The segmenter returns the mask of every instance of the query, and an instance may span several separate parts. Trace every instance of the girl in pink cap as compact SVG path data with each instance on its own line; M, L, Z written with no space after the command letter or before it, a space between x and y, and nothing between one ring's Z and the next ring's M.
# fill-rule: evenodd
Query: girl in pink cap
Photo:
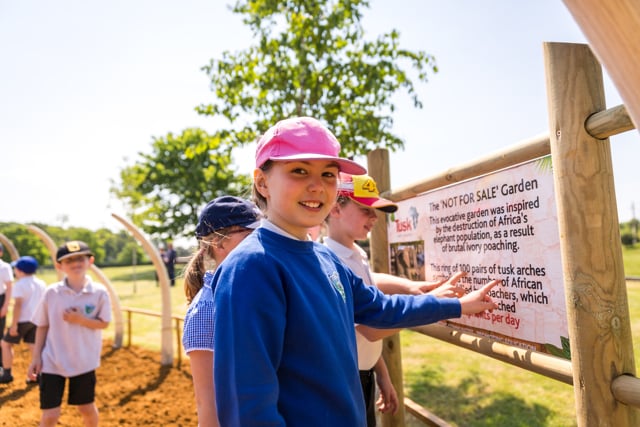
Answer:
M354 323L380 328L409 327L494 309L496 305L486 293L499 282L494 281L460 298L439 298L429 295L403 295L387 296L364 282L340 262L339 258L323 245L308 239L307 230L322 223L336 201L339 172L358 175L367 173L365 168L350 160L339 157L340 145L331 132L314 118L298 117L280 121L266 132L258 143L254 176L254 199L266 217L258 229L237 246L216 271L212 282L216 321L214 331L214 375L219 422L225 426L271 425L353 427L366 425L364 402L358 369Z

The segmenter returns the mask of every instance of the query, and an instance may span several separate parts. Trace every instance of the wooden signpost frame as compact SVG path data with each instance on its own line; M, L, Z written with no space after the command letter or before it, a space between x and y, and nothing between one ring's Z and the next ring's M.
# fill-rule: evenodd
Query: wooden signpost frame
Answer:
M381 148L368 154L369 173L377 182L382 195L394 201L406 200L428 191L550 154L552 158L568 322L572 357L570 361L496 342L488 338L458 331L442 325L431 325L414 329L419 332L486 355L574 386L577 424L581 426L604 425L627 427L639 425L636 407L640 407L640 381L636 376L615 194L609 136L635 128L623 105L606 110L601 65L586 44L544 43L550 134L534 137L501 151L395 190L390 190L390 174L388 151ZM371 233L371 264L374 271L389 272L387 222L381 219ZM399 335L385 340L384 356L401 402L412 402L403 396L401 353ZM384 415L384 426L404 426L404 413L401 409L396 415ZM437 417L421 416L422 421L430 425L442 425ZM426 412L421 408L414 408L411 413Z

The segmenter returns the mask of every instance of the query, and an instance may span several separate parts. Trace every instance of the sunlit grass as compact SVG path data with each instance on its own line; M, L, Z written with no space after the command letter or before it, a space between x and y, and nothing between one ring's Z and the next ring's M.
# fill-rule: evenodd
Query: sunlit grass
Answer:
M630 276L640 277L640 245L635 245L637 246L633 248L629 248L623 247L623 263L625 272L625 276L629 277Z
M534 426L552 426L563 427L576 425L575 416L573 390L571 386L487 357L411 331L401 331L405 394L413 400L453 425L475 427L494 426Z
M105 268L104 271L110 279L120 298L120 304L124 307L135 308L153 311L160 313L162 309L162 296L160 288L156 281L153 266L138 266L134 275L130 267ZM132 313L132 342L158 351L161 347L161 318ZM170 294L171 314L178 316L184 316L187 307L182 284L182 280L176 280L176 285L170 288ZM172 339L174 350L177 346L175 334L175 322L172 321Z

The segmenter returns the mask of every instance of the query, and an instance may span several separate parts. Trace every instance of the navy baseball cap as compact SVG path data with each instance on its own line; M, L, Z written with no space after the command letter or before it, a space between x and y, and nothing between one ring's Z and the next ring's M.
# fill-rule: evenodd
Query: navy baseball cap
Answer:
M81 241L69 241L64 244L58 248L56 256L57 263L64 259L78 255L82 255L93 256L93 254L86 243Z
M34 274L38 267L38 262L34 257L30 256L23 256L18 259L12 262L11 266L27 274Z
M240 226L246 228L254 229L258 227L262 216L260 211L254 203L238 197L232 196L221 196L209 202L201 212L199 218L195 233L197 238L201 238L210 234L214 231L232 226Z

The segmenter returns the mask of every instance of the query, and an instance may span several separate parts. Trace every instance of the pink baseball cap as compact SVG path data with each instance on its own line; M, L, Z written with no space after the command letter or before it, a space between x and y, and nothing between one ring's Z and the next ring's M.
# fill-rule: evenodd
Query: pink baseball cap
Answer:
M366 168L351 160L339 157L340 144L332 133L316 119L309 117L295 117L279 121L266 131L259 141L256 151L256 168L260 167L268 160L318 160L323 159L334 160L339 166L341 172L359 175L367 172Z
M369 207L377 209L386 213L392 213L397 211L398 205L389 200L379 197L379 193L375 180L367 175L349 175L344 173L340 173L340 182L338 185L338 195L347 197L359 204Z

